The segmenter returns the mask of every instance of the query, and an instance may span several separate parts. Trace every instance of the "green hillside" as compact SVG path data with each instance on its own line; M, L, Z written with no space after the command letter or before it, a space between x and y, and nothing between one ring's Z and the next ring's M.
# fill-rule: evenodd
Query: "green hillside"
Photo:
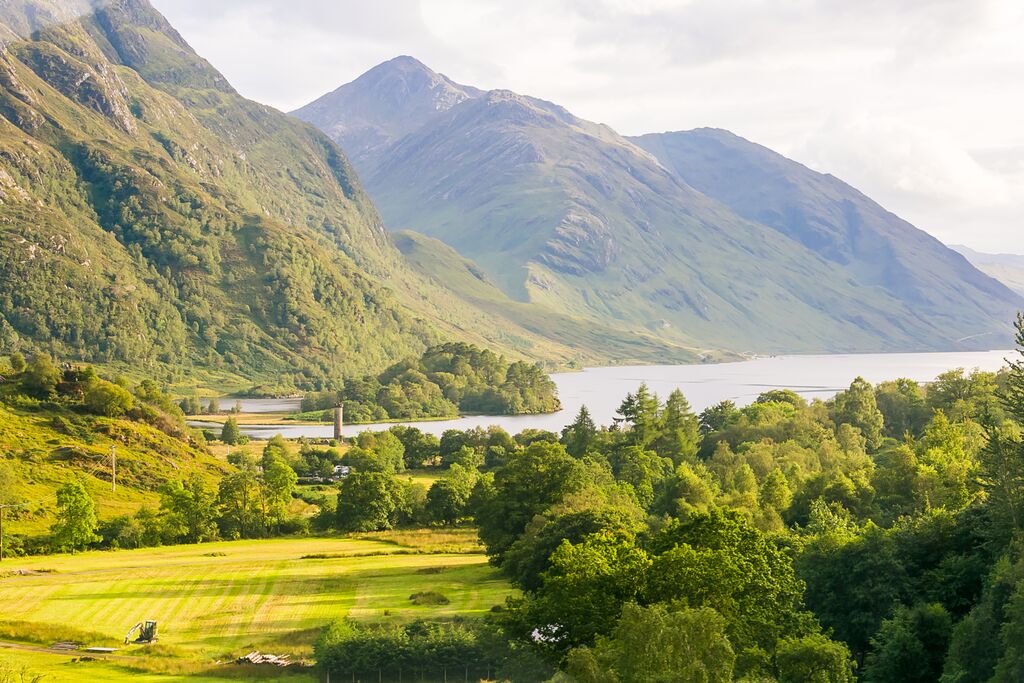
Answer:
M890 212L836 177L816 172L768 149L721 129L700 129L691 131L645 135L631 140L657 157L660 162L697 190L723 203L743 217L775 229L828 260L851 271L858 282L880 288L913 308L920 315L955 327L957 318L977 326L972 333L994 335L1000 327L982 322L1006 311L1008 302L1022 303L1007 287L979 271L954 250ZM965 335L973 330L959 322Z
M354 158L368 190L390 229L411 229L441 240L472 261L506 297L607 328L644 332L665 345L726 348L736 351L848 351L949 349L1009 342L1008 318L1021 300L937 245L939 256L920 266L904 259L873 264L885 277L868 270L869 255L859 264L834 259L791 234L771 227L686 183L670 166L607 127L582 120L555 104L501 90L484 93L455 83L406 56L385 63L295 113L358 151ZM922 233L901 222L889 237L902 253L914 251ZM856 240L856 224L840 226ZM525 326L526 317L511 316Z
M6 511L5 528L9 553L12 535L45 536L54 520L54 495L57 489L71 481L80 481L94 500L102 520L136 512L143 505L155 510L159 505L158 487L170 480L185 480L197 473L213 485L227 470L226 465L190 439L184 429L174 428L162 430L153 424L126 418L109 418L85 413L72 406L50 401L40 401L21 395L16 383L9 381L0 386L0 483L5 503L22 503L26 505ZM117 490L112 487L111 448L116 447L117 469Z
M316 386L350 373L374 371L443 339L455 337L525 356L568 362L577 352L470 308L457 297L406 268L342 153L325 135L274 110L243 98L144 0L73 5L35 1L3 4L0 21L7 48L0 56L0 272L0 351L40 346L59 356L100 362L174 382L204 381L226 385Z

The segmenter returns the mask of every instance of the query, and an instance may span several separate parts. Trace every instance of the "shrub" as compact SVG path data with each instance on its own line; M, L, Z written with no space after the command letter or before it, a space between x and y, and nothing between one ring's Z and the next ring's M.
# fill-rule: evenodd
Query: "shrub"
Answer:
M86 406L91 412L109 417L119 417L131 410L134 404L134 399L130 392L114 384L101 380L92 382L85 395L84 401Z

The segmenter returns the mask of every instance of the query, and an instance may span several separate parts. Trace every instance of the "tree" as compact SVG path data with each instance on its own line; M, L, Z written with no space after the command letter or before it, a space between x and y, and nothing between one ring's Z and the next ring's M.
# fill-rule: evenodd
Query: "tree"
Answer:
M258 535L263 531L263 521L260 506L260 487L254 462L244 452L241 457L234 453L229 455L229 462L233 462L239 469L221 479L218 489L218 501L222 509L222 513L218 521L222 535L228 538L246 538Z
M874 390L870 384L861 377L857 377L847 390L836 395L832 402L832 417L837 427L843 424L848 424L858 428L866 440L869 450L877 450L881 443L884 421L883 415L878 409Z
M728 683L733 680L734 652L725 633L725 620L713 610L705 608L670 611L660 605L644 608L631 603L624 606L621 617L611 637L599 639L595 647L575 649L568 657L568 675L577 683L623 683L635 681L686 683Z
M206 408L206 414L219 414L221 411L219 401L217 397L210 398Z
M393 476L383 472L356 472L351 474L342 481L337 501L336 514L336 524L341 531L373 531L387 529L393 527L393 516L397 510L401 501L399 488Z
M134 399L130 392L114 384L101 380L95 380L90 385L85 394L84 402L87 408L94 413L110 417L120 417L130 410L134 404Z
M230 416L225 422L221 431L220 440L227 445L236 445L242 443L242 435L236 418Z
M504 553L515 541L534 517L584 484L581 463L568 455L560 443L536 442L526 448L495 473L493 494L483 501L475 514L480 536L493 560L500 564Z
M908 591L908 576L898 557L895 542L890 534L871 523L859 537L844 530L827 533L810 541L796 562L800 577L806 582L805 601L825 627L833 629L836 637L848 644L860 662L869 648L870 639Z
M290 501L297 482L297 474L281 457L272 455L269 460L264 466L260 479L262 487L263 497L266 502L266 515L270 523L278 524L284 520L287 510L287 506Z
M917 382L904 378L878 384L875 389L876 403L883 416L886 436L900 440L906 435L917 436L927 421L930 412L925 401L925 393Z
M1024 679L1024 580L1017 582L1014 592L1010 597L1004 612L1004 620L1000 634L1003 646L1003 654L996 665L995 675L991 683L1018 683Z
M776 656L776 665L779 683L855 683L854 665L847 647L820 634L811 634L798 638L786 638L779 641Z
M627 438L630 444L644 448L651 444L659 435L660 423L659 409L660 405L657 395L650 392L646 383L642 383L635 393L628 394L617 411L621 417L615 418L617 423L624 423L630 427Z
M865 665L864 680L868 683L932 683L940 679L952 629L951 617L940 604L920 604L910 608L899 606L891 618L885 620L877 633L871 640L872 651L868 654Z
M33 395L39 398L49 398L55 395L57 387L61 379L61 373L55 365L49 355L39 352L34 355L28 364L22 380L23 386Z
M525 619L524 631L539 630L538 645L556 661L573 648L594 644L596 636L610 634L620 616L623 605L628 602L638 602L643 591L650 559L645 551L637 546L632 535L608 531L590 535L580 544L562 543L551 556L549 570L543 575L543 585L523 604L522 615Z
M561 435L561 441L568 453L574 457L579 458L586 454L595 441L597 429L587 407L583 405L572 423L563 429Z
M172 529L177 538L189 543L200 543L215 539L217 535L217 528L215 523L216 511L216 497L198 474L194 474L185 482L175 480L167 482L160 489L161 499L160 506L167 514L167 528Z
M358 446L374 453L378 458L384 467L384 471L400 472L405 469L404 453L405 448L401 440L390 431L374 432L364 431L358 435L357 440Z
M803 585L795 576L791 559L761 532L747 523L739 513L729 510L714 509L706 513L692 515L684 521L673 521L655 535L649 545L654 557L649 571L645 597L646 603L684 601L689 607L711 607L725 618L731 643L740 650L756 646L768 651L782 635L802 635L805 624L802 608Z
M10 355L10 362L13 372L19 374L24 371L26 367L26 359L22 353L16 351Z
M427 492L426 505L426 512L432 521L443 524L453 524L466 515L467 511L467 506L477 478L476 471L454 463L444 477L436 481Z
M100 540L96 532L98 525L94 503L82 483L74 481L60 487L56 494L57 503L56 520L51 529L52 543L56 551L69 551L74 552Z
M700 424L698 418L692 411L689 403L682 392L677 389L671 392L665 404L661 418L661 433L654 442L653 449L661 456L671 458L675 465L685 462L691 462L696 458L700 437Z

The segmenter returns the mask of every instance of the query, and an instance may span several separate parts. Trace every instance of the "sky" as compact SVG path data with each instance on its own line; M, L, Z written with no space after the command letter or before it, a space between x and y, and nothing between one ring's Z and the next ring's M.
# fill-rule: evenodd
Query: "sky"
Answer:
M724 128L847 181L889 209L947 243L962 243L982 251L1024 253L1024 3L1014 0L474 0L151 0L193 47L223 73L243 95L286 111L293 110L397 55L408 54L459 82L483 88L505 88L559 103L580 117L608 124L626 136L708 126Z

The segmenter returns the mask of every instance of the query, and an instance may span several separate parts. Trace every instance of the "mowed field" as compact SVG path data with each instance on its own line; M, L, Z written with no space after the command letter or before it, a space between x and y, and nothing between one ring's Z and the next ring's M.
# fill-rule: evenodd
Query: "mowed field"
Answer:
M43 643L63 637L86 641L86 645L117 646L133 623L147 619L158 620L160 641L157 646L130 646L117 653L165 662L159 668L174 671L173 660L187 668L230 660L253 649L307 659L321 627L345 616L370 622L481 615L512 592L510 587L487 563L485 555L473 552L475 534L469 530L438 532L426 530L355 538L311 538L226 542L127 551L99 552L5 560L0 568L0 640ZM55 655L0 649L0 658L35 661L40 667L53 665ZM409 596L420 591L438 591L451 601L447 605L421 606L412 603ZM152 660L141 669L152 669Z

